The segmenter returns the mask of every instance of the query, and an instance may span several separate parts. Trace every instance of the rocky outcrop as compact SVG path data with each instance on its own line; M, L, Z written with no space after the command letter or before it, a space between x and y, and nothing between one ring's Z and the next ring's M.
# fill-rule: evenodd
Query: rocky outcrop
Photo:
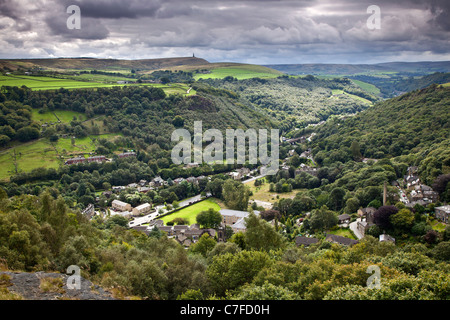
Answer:
M0 277L8 279L6 286L9 292L20 296L25 300L63 300L67 299L80 300L114 300L110 293L80 276L81 289L70 289L67 285L71 283L68 275L56 273L34 272L36 273L16 272L0 272Z

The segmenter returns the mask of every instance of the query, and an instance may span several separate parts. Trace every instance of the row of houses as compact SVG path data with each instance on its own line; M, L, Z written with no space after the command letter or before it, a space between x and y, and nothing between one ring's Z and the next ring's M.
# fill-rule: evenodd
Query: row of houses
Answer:
M145 193L151 190L155 190L157 188L170 185L170 180L165 180L158 176L149 181L145 180L141 180L136 183L131 183L125 186L113 186L111 191L106 191L102 193L108 198L114 193L119 193L119 192L128 188L134 188L138 190L138 192ZM200 180L205 179L209 179L208 177L201 175L203 176L193 177L193 176L186 178L178 178L172 181L173 184L177 185L185 181L194 184L198 184Z
M107 161L107 160L105 156L94 156L86 158L79 156L81 157L77 157L69 159L65 161L65 165L69 165L81 163L89 163L96 162L101 163Z
M95 162L100 163L105 162L110 160L106 158L107 157L103 155L99 155L97 156L93 156L86 158L82 156L74 157L76 158L71 158L65 161L65 165L69 165L81 163L90 163ZM136 156L136 152L126 152L118 155L119 158L124 158L132 156Z
M337 235L331 234L326 234L325 241L329 241L328 242L346 246L352 246L360 242L359 241L345 237ZM311 245L319 243L319 239L314 237L298 236L295 239L295 243L298 247L301 246L307 247ZM378 237L380 242L391 242L395 243L395 239L387 234L382 234Z
M246 230L245 218L249 216L250 212L226 209L222 209L219 211L222 216L222 224L217 230L209 228L207 229L201 229L197 223L190 226L184 225L166 226L162 220L152 220L148 226L136 226L132 228L145 232L148 235L155 226L160 230L166 232L169 238L173 238L186 247L189 247L191 244L196 242L204 233L208 233L212 237L218 236L217 237L219 241L225 241L225 226L231 227L234 233L241 232L245 232ZM253 212L258 215L259 211Z
M192 244L197 242L203 234L207 234L211 237L216 237L216 230L211 228L205 229L200 228L198 224L186 225L182 225L166 226L162 220L152 220L148 226L136 226L132 228L143 232L148 235L155 227L160 230L166 233L168 237L174 239L187 248Z

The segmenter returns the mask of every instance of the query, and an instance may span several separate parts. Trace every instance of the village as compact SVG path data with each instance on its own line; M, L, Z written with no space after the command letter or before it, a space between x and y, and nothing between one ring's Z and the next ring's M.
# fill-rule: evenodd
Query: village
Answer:
M196 177L180 178L164 180L159 176L154 177L151 181L142 180L125 186L112 186L111 190L103 191L102 195L109 199L113 199L110 207L103 211L95 211L93 203L82 212L91 218L95 215L113 216L119 215L129 220L128 226L148 234L155 228L165 232L169 238L173 238L186 248L198 241L201 236L206 233L220 241L226 241L225 232L226 227L232 228L233 232L246 232L245 220L251 211L258 215L259 211L255 210L245 211L231 210L222 208L219 212L222 217L222 225L217 229L201 229L197 223L190 225L166 225L161 218L209 198L211 194L199 194L193 197L180 201L176 208L165 204L155 206L147 202L138 204L134 207L129 203L117 199L117 194L126 190L133 190L140 193L145 193L185 182L196 185L202 180L210 181L211 177L201 176ZM391 185L398 189L398 193L393 195L394 199L403 203L407 208L413 208L417 205L425 206L438 201L438 193L432 190L432 188L422 183L417 174L418 168L413 166L407 169L407 173L401 181L392 181ZM329 242L347 246L354 245L365 236L368 229L374 225L374 214L377 208L371 207L358 209L356 220L346 213L338 215L339 227L350 229L357 240L335 234L326 234L325 240ZM246 183L265 177L262 168L251 170L245 167L225 173L232 179ZM295 171L295 176L304 173L317 177L318 169L311 153L311 148L301 153L300 157L308 159L310 164L301 163ZM450 214L450 205L435 207L436 218L447 225ZM295 238L296 246L307 246L320 241L311 235L300 235ZM103 156L95 156L88 158L75 158L67 160L66 164L75 164L80 162L109 161ZM292 148L288 153L288 157L280 163L280 170L289 171L289 160L296 152ZM312 136L282 140L293 146L311 139ZM272 209L272 203L254 200L255 205L268 210ZM388 241L395 243L395 238L388 234L383 233L379 237L379 242ZM135 152L126 152L118 155L119 158L136 156ZM198 163L186 164L186 168L199 167ZM382 204L386 203L387 190L385 186ZM297 220L297 226L301 226L303 218ZM362 162L372 161L376 162L376 159L363 159Z

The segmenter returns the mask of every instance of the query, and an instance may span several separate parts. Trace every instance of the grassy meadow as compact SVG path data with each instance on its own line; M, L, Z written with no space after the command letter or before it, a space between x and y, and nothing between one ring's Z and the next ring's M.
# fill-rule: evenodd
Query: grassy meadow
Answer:
M76 138L73 145L70 138L60 138L56 143L52 143L46 138L41 139L19 144L18 142L9 148L0 151L0 180L8 180L10 176L14 173L15 169L13 157L15 150L16 156L16 161L19 172L29 172L34 169L42 167L47 168L57 168L64 163L65 159L77 156L88 155L96 150L96 139L103 138L112 141L122 134L102 134L100 135L92 135L82 138Z
M107 88L117 86L133 85L158 87L164 90L168 95L173 94L179 94L186 95L188 94L189 86L185 84L154 84L150 83L134 84L117 84L116 82L120 80L131 80L129 79L112 76L98 75L89 75L80 76L80 80L83 79L86 81L80 81L72 79L66 79L41 76L4 75L0 75L0 86L16 86L18 87L25 86L33 90L56 90L61 88L70 89L102 88ZM190 90L189 95L192 95L196 93L194 90Z
M204 74L195 74L194 77L195 80L213 78L222 79L228 76L231 76L240 80L258 77L259 78L276 78L284 73L268 68L262 66L250 65L238 65L240 66L221 67L209 70L212 73Z
M184 208L178 211L163 217L160 219L166 224L176 218L182 218L188 220L190 225L196 223L196 217L200 212L205 211L211 208L217 211L221 209L218 203L213 199L210 198L200 202Z
M32 116L33 120L42 123L49 123L53 122L54 123L58 122L58 120L64 123L70 123L75 117L79 121L84 121L87 119L86 115L78 112L66 110L56 110L51 112L39 113L37 109L32 109Z
M277 197L280 199L284 198L288 198L293 199L300 190L299 189L288 192L282 193L270 192L270 183L266 182L260 186L256 187L254 185L254 181L248 182L244 184L249 187L253 194L250 198L250 200L256 200L273 203L277 201Z

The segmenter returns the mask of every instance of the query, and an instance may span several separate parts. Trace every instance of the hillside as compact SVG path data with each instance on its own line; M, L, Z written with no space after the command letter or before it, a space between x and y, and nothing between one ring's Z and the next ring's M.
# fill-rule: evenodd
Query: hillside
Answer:
M284 72L285 73L295 75L307 74L316 75L335 75L346 76L367 73L390 73L405 72L423 74L427 74L437 72L450 72L450 61L443 61L441 62L394 62L374 64L291 64L267 65L267 67Z
M351 149L353 141L358 143L362 157L379 159L396 157L413 165L421 165L420 172L427 183L431 183L440 174L449 173L450 163L450 153L448 152L450 143L449 133L450 115L449 111L450 99L450 88L434 85L421 90L417 90L377 104L353 117L331 121L317 130L317 134L313 141L313 152L318 163L328 163L336 161L346 162L353 159ZM427 157L433 152L434 161L427 161Z
M245 79L239 80L233 77L229 77L222 79L200 79L198 83L206 83L214 87L236 92L247 105L253 106L263 111L271 117L283 123L283 129L287 130L303 126L309 123L315 123L326 119L333 115L352 114L367 108L378 98L365 91L347 79L320 79L314 76L298 77L280 76L276 78L260 79Z
M247 78L257 76L263 77L270 76L278 76L284 73L267 67L257 65L227 62L210 63L204 59L193 57L179 57L177 58L167 58L132 60L109 59L85 58L66 58L44 59L20 59L0 60L0 69L4 72L12 72L20 70L25 71L50 71L65 72L88 71L93 70L107 72L119 72L127 73L133 70L137 74L145 75L150 74L156 70L185 71L189 72L201 70L203 72L197 74L196 79L201 78L222 78L229 75L238 76L243 76Z
M2 94L6 101L0 104L3 108L0 118L2 122L0 129L0 162L5 163L0 172L0 178L5 179L16 173L26 173L41 167L55 169L62 165L66 159L76 156L88 155L94 152L104 155L111 155L127 148L146 151L153 145L153 151L149 153L149 159L169 158L172 145L171 134L178 127L185 128L192 132L194 127L194 121L203 121L203 128L215 128L223 131L228 128L268 128L276 126L276 122L256 108L243 104L236 94L223 90L211 89L207 87L198 88L197 94L192 96L166 95L162 89L149 87L116 87L110 88L48 91L33 91L16 88Z
M5 67L9 69L15 70L19 68L28 69L41 68L45 70L111 70L128 70L132 69L147 70L151 70L168 69L173 67L186 66L201 66L210 64L206 60L193 57L181 57L177 58L146 59L138 60L101 59L89 58L67 58L45 59L22 59L0 60L0 68L6 70Z
M363 90L384 98L391 98L412 90L421 89L434 83L441 84L448 82L448 72L450 72L450 61L440 61L438 62L396 62L373 64L300 64L278 65L268 65L267 67L292 75L315 75L328 78L341 77L347 77L355 81Z

